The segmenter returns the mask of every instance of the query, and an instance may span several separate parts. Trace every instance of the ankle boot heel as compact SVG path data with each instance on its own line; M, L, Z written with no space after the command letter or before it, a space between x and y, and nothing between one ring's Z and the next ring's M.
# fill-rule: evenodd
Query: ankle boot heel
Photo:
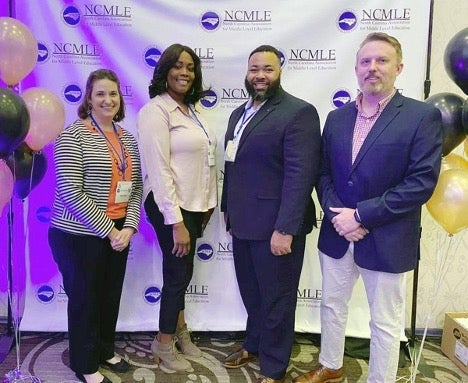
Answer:
M202 357L202 352L192 341L191 336L186 324L182 327L177 329L175 335L176 342L179 346L180 350L185 355L193 357Z
M175 338L170 343L166 344L160 343L156 338L151 347L153 354L155 362L157 361L160 369L162 365L167 369L162 371L170 373L177 372L193 372L193 369L189 361L186 360L177 350L175 346Z

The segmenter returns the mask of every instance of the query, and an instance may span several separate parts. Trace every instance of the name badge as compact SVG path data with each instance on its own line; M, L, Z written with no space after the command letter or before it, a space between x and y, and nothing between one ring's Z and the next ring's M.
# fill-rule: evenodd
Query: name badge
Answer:
M128 202L131 194L132 188L132 181L120 181L117 183L116 194L115 203L123 203Z
M232 141L234 140L229 140L227 143L225 151L225 158L224 156L225 161L232 162L236 161L235 160L238 144L239 143Z
M215 150L214 146L210 145L209 144L208 153L208 163L210 167L213 166L215 166L216 162L216 159Z

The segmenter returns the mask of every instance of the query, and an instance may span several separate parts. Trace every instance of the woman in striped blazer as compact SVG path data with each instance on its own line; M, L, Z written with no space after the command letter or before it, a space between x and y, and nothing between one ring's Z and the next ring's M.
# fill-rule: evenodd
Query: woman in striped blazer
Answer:
M126 372L130 365L114 352L114 338L130 241L138 227L142 198L142 178L138 146L133 136L116 123L125 117L123 99L118 78L114 72L106 69L99 69L89 75L83 100L78 110L79 119L62 132L55 142L54 154L56 181L55 197L49 233L49 243L55 260L63 277L64 288L68 297L68 320L70 367L81 381L89 383L111 382L98 371L100 364L116 372Z

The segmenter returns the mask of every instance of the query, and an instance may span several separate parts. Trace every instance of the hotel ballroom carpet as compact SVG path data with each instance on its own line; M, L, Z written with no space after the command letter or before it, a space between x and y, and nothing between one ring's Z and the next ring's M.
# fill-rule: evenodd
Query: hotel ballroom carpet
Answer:
M115 383L125 382L160 383L254 383L259 372L258 364L251 363L241 369L225 369L220 362L225 356L240 347L243 333L211 333L205 332L192 334L194 340L203 351L203 358L189 358L194 369L192 373L182 374L178 373L168 374L163 371L154 363L150 348L154 333L146 332L119 333L115 352L128 359L132 366L131 370L124 374L117 374L101 367L102 373ZM9 352L4 362L0 364L0 378L7 374L6 382L20 382L69 383L78 382L73 373L68 367L68 341L65 333L41 333L23 332L20 338L20 374L12 374L17 366L17 357L16 346ZM440 338L435 337L425 341L421 360L415 382L468 383L468 376L440 352ZM286 382L308 370L316 363L319 350L319 336L315 334L297 334L292 354ZM368 352L368 340L348 339L346 343L346 353L344 365L345 383L364 383L368 367L366 356ZM411 382L411 363L407 353L402 349L400 356L400 367L397 382Z

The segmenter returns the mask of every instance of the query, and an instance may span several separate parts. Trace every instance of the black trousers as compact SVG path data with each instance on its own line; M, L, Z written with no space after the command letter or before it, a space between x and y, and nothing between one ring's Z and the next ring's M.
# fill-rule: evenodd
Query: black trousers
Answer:
M115 332L129 248L121 252L113 251L109 239L85 235L74 235L55 228L50 228L48 234L49 243L55 261L62 275L64 288L68 298L67 312L68 316L68 324L70 368L74 371L81 374L92 374L99 370L99 362L114 357L114 350ZM117 229L122 227L124 219L116 220Z
M190 252L186 256L177 257L171 253L174 245L172 225L165 225L163 216L154 200L152 191L146 199L144 205L145 211L156 233L163 257L163 284L161 296L159 318L159 331L168 334L173 334L176 330L179 312L185 309L185 292L193 276L194 260L194 256L196 244L196 239L201 236L202 228L203 212L191 212L181 209L184 223L190 235Z
M246 329L246 338L243 345L245 349L251 353L258 353L260 368L260 373L274 379L282 379L286 373L294 340L295 313L297 300L297 291L303 262L305 245L305 235L293 237L291 254L276 256L271 253L270 246L270 240L244 240L233 236L233 254L237 280L241 296L248 315Z

